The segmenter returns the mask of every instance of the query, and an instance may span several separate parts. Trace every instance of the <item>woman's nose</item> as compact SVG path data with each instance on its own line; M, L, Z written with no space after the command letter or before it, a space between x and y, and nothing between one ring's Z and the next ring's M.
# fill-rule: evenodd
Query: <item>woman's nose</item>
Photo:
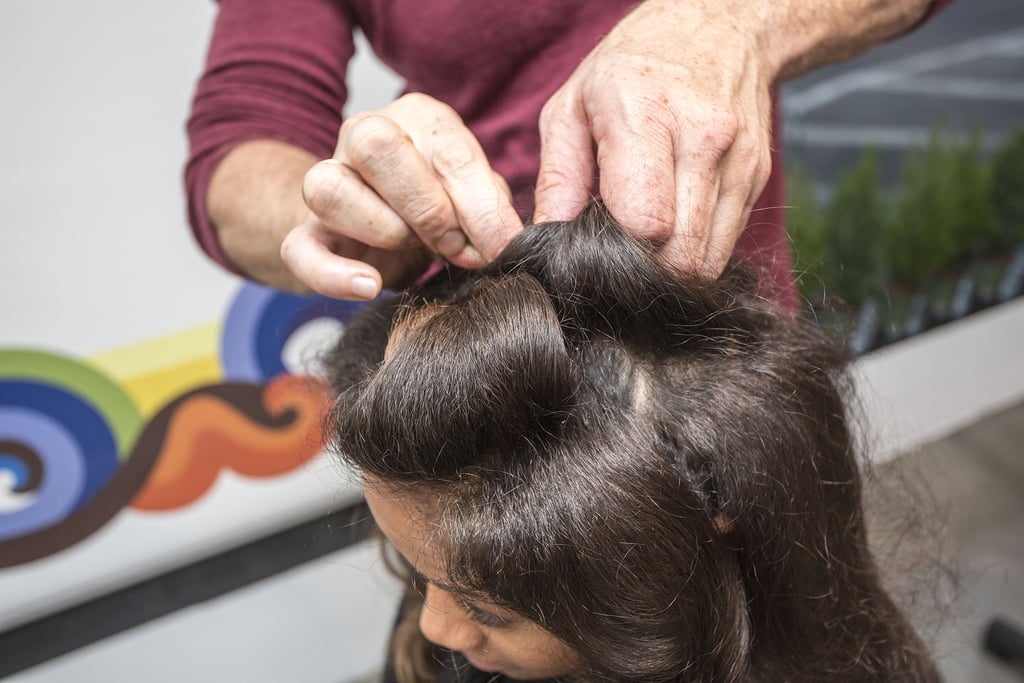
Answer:
M485 636L481 630L469 617L463 605L451 594L429 583L425 591L423 608L420 614L419 625L421 631L428 640L442 647L457 651L469 651L482 644Z

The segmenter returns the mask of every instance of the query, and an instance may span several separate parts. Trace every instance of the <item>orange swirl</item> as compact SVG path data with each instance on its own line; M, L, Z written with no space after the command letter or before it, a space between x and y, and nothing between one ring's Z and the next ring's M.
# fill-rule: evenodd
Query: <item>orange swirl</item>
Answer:
M294 469L311 459L319 451L321 444L321 422L326 394L324 384L314 379L281 374L262 388L261 403L270 419L267 424L261 424L220 396L198 392L173 407L157 463L130 506L140 510L163 511L183 507L199 499L215 482L222 468L227 468L245 476L264 477L279 475Z

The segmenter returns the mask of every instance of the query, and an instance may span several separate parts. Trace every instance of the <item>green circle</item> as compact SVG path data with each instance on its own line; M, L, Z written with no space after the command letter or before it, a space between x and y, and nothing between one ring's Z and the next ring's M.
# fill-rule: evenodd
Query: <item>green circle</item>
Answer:
M118 446L118 458L123 461L127 459L129 450L143 424L142 415L132 399L116 382L88 363L48 352L23 349L0 349L0 380L33 380L51 384L73 392L80 398L88 402L107 420Z

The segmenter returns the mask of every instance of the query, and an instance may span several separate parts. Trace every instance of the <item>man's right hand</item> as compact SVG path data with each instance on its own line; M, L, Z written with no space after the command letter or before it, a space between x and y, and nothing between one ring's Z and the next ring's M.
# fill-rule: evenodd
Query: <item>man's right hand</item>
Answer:
M301 282L319 293L341 299L363 300L375 297L382 287L405 283L422 269L432 252L463 268L478 268L491 261L524 226L512 205L507 183L491 168L478 141L451 107L424 94L408 94L379 110L358 114L343 122L334 158L317 163L305 176L302 190L310 215L287 235L281 246L281 258Z

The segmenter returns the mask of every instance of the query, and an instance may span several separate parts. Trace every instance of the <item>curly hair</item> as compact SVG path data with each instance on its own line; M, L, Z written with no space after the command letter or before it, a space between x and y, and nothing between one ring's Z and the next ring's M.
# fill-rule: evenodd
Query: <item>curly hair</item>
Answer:
M868 547L861 503L861 478L845 409L847 354L823 338L814 325L761 301L741 267L732 265L718 281L681 277L660 266L649 245L627 236L598 202L572 221L529 226L482 272L446 271L418 292L377 302L347 330L329 361L338 398L329 420L334 452L374 479L439 494L446 503L437 522L449 581L532 620L573 647L587 665L586 678L614 681L686 681L937 680L924 646L884 590ZM411 680L430 680L421 667Z

